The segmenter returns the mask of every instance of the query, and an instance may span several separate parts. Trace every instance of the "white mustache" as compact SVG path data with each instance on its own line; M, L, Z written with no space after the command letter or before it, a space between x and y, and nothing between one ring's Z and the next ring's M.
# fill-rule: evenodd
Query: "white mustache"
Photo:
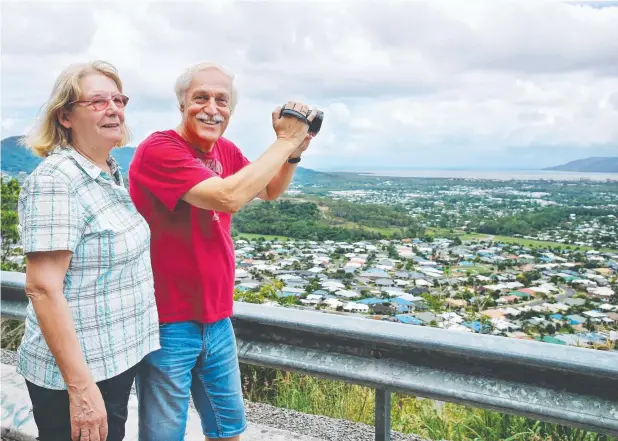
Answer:
M212 118L208 117L210 116L204 115L199 115L197 118L203 121L210 123L220 123L224 121L224 119L221 115L217 114Z

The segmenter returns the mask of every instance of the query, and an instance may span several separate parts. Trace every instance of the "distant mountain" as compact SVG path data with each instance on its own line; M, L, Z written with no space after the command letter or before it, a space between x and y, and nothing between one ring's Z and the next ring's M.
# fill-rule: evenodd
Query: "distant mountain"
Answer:
M23 172L30 173L40 163L41 159L36 156L28 149L18 144L20 137L14 136L3 139L0 143L1 154L0 159L1 170L13 175L23 171Z
M19 144L20 137L15 136L6 138L1 141L1 170L13 175L20 172L31 173L38 165L42 159L35 155L28 149ZM119 164L122 170L126 173L135 152L135 147L124 147L112 150L112 155Z
M30 173L35 169L42 159L36 156L28 149L18 144L20 137L14 136L6 138L1 141L1 154L0 161L2 170L12 175L16 175L20 172ZM112 155L116 160L120 166L124 174L128 172L130 163L133 158L136 148L127 146L128 147L119 148L112 150ZM309 169L298 167L295 174L295 181L304 183L313 181L327 175L327 174Z
M560 171L583 172L615 173L618 173L618 157L590 157L590 158L575 160L559 166L545 168L542 170Z

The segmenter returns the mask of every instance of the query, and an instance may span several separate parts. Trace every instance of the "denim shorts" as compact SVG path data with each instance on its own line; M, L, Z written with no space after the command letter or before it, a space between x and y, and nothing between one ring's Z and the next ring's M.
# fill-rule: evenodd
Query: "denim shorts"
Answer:
M235 337L230 318L210 324L203 324L195 322L179 322L160 325L160 337L161 349L148 354L139 365L136 377L136 384L139 406L139 441L183 441L185 434L190 394L201 420L203 434L210 439L234 437L245 431L246 421Z

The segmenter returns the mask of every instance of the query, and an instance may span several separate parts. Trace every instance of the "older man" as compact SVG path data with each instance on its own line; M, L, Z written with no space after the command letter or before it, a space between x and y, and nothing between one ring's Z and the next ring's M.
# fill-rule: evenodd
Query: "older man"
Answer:
M290 183L301 154L310 144L307 121L291 116L280 116L281 108L276 108L271 116L276 139L255 162L250 163L235 144L223 137L237 99L232 76L212 63L202 63L189 68L177 79L176 90L182 121L176 129L156 132L143 141L138 147L129 172L130 194L137 208L150 225L152 262L157 304L159 313L161 348L143 360L136 379L139 401L139 440L184 440L190 393L201 419L203 432L207 439L238 439L246 426L234 332L229 318L232 314L235 265L234 247L230 232L231 215L256 197L272 201L280 196ZM289 102L285 105L313 119L314 113L303 103Z

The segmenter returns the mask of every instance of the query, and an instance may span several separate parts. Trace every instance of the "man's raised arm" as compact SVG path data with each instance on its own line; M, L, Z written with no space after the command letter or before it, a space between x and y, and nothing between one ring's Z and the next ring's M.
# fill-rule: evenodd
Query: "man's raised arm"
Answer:
M190 204L203 209L207 209L230 213L236 212L263 191L279 172L282 166L304 141L308 132L308 124L300 119L292 116L279 117L282 108L278 107L272 114L273 127L277 135L277 140L255 161L251 163L235 174L226 178L212 177L201 182L186 192L182 199ZM291 107L306 115L308 109L306 105L299 103L290 103L285 107ZM316 112L312 112L308 119L309 123L313 118Z

